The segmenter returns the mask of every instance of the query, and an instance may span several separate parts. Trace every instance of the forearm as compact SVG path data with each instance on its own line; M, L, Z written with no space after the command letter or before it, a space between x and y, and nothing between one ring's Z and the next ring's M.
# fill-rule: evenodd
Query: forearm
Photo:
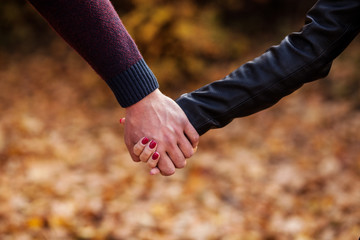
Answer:
M109 0L28 0L59 34L66 41L81 55L108 84L123 107L127 107L139 101L159 87L158 86L157 80L143 59L137 47L123 25L120 19Z
M335 1L331 0L320 0L308 14L306 23L301 32L292 34L287 37L277 46L271 48L261 56L243 65L221 80L212 83L193 92L180 97L177 102L184 111L200 135L212 128L222 127L229 123L232 119L249 115L271 106L287 95L299 88L305 83L318 79L327 75L333 59L337 57L359 32L360 13L360 2L356 0Z

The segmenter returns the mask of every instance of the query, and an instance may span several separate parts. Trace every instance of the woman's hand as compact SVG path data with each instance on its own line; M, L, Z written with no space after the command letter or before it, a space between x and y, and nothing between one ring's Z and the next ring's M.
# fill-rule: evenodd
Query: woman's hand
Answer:
M160 159L160 154L156 151L157 147L157 143L153 140L149 140L148 138L144 137L141 139L134 145L133 150L134 155L135 155L139 158L141 162L147 163L151 170L150 169L150 174L153 175L160 173L160 171L157 167L157 165ZM123 119L120 119L120 124L124 124L125 122L125 118L121 118Z
M156 151L157 147L157 143L153 140L148 139L147 137L144 137L141 139L134 145L133 150L133 154L135 155L139 158L141 162L147 163L151 170L150 169L150 174L153 175L160 173L160 171L157 165L160 159L160 154ZM124 124L125 122L125 118L121 118L120 120L120 124ZM193 150L194 154L197 150L197 145Z
M151 170L150 169L150 174L153 175L160 173L160 170L156 167L160 158L160 154L156 151L157 146L156 142L145 137L143 137L139 142L134 145L133 151L135 155L139 157L142 162L147 163Z

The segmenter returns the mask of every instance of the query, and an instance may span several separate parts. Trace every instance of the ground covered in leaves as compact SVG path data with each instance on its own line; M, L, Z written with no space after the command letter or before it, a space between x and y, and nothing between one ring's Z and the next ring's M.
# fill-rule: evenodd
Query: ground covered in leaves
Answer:
M107 87L79 57L69 50L68 53L50 57L41 53L30 56L1 56L0 77L0 229L1 239L112 239L120 240L145 239L170 240L174 239L195 240L291 240L333 240L354 240L360 238L360 113L347 101L329 101L317 91L318 83L310 84L287 98L271 109L247 118L236 120L224 129L210 131L202 137L198 152L188 163L187 167L170 177L150 176L146 167L131 161L123 142L123 132L117 121L124 113L118 106ZM332 78L341 78L344 71L340 62L331 74ZM352 68L346 65L344 69L351 73Z

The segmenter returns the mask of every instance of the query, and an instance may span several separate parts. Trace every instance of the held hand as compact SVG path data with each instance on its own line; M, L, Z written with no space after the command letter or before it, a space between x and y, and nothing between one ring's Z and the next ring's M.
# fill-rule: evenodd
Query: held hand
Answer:
M160 158L160 155L156 150L157 145L154 140L149 140L148 138L144 137L134 146L134 154L139 157L142 162L146 162L149 167L151 168L150 173L151 175L155 175L161 172L160 171L160 170L156 167Z
M151 168L150 173L151 175L155 175L161 172L160 171L157 167L156 167L160 158L160 154L156 151L157 146L156 142L145 137L141 139L134 145L133 152L142 162L146 162L149 167ZM120 124L125 124L125 118L121 118L120 120Z
M156 166L160 158L160 154L156 151L157 145L155 141L153 140L150 141L148 138L144 137L141 139L134 145L133 152L142 162L146 162L149 167L151 168L150 173L151 175L155 175L161 172L160 171ZM120 120L120 124L124 124L125 122L125 118L121 118ZM196 153L197 149L197 145L194 149L193 147L194 153Z
M152 139L158 144L157 151L161 156L157 166L162 175L168 176L175 173L175 168L183 168L186 164L186 158L190 158L194 153L194 149L198 143L199 136L180 107L171 99L164 95L157 89L142 100L126 109L125 136L125 142L131 156L134 161L138 162L140 159L133 151L134 145L144 136Z

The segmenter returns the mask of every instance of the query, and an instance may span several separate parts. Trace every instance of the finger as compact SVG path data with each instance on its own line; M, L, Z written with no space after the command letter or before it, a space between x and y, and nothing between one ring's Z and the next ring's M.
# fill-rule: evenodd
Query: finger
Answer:
M160 171L160 173L164 176L169 176L174 174L175 172L175 167L173 163L167 154L162 154L157 166L157 167Z
M173 164L176 168L181 168L185 167L186 163L184 154L183 154L178 145L174 145L176 146L168 146L167 151L168 156L171 160Z
M140 161L139 157L134 154L134 146L135 146L129 138L126 138L124 135L124 141L129 153L131 157L134 162L140 162Z
M195 128L190 124L190 123L186 124L186 125L184 129L184 133L194 148L199 144L199 135Z
M142 162L147 162L148 160L156 150L157 144L154 140L153 140L149 142L146 146L141 153L139 157Z
M142 139L135 144L133 148L133 152L135 155L139 157L140 155L143 151L146 146L146 145L149 141L149 139L145 137L142 138Z
M160 172L159 168L155 167L156 168L152 168L150 171L150 175L156 175L160 173Z
M151 169L153 168L157 168L156 167L160 159L160 154L158 152L154 152L150 158L148 159L147 164Z
M125 124L125 118L121 118L119 121L120 124Z
M128 151L131 157L134 162L140 162L140 161L139 157L134 154L133 150L129 150L131 149L128 147Z
M185 135L183 135L178 137L178 147L181 151L184 157L186 158L190 158L195 152L194 153L194 148Z

